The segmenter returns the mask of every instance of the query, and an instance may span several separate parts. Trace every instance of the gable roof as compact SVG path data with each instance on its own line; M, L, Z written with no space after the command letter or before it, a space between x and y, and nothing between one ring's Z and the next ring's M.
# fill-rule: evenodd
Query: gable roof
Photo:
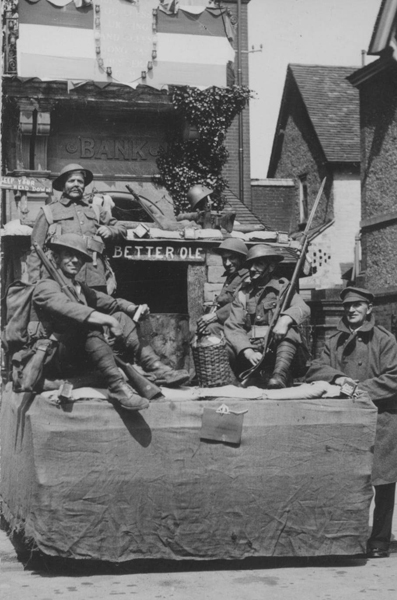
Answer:
M360 162L359 92L345 79L358 67L355 67L289 64L287 70L287 74L274 141L269 170L269 176L271 176L272 167L277 155L282 138L279 134L281 126L287 115L289 97L293 90L295 84L299 92L327 162Z
M264 225L257 216L254 215L238 198L231 190L227 187L222 193L226 201L225 208L229 208L233 209L236 213L236 220L241 224L253 226L254 229L261 225Z

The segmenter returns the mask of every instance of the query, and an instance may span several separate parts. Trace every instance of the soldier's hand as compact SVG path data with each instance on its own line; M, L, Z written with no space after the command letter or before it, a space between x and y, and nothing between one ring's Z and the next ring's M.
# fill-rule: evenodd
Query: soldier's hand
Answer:
M99 227L96 232L98 235L104 239L107 239L111 237L111 233L110 229L106 226L103 225Z
M287 315L282 315L278 320L273 330L273 334L276 342L280 342L287 334L289 329L293 322L292 318Z
M197 330L199 333L203 333L209 324L216 321L217 317L215 313L212 313L204 315L197 321Z
M115 318L113 322L109 325L109 328L111 333L116 339L121 337L123 334L123 330L121 326L117 320Z
M256 366L260 361L262 357L261 353L251 348L247 348L243 353L245 358L254 366Z

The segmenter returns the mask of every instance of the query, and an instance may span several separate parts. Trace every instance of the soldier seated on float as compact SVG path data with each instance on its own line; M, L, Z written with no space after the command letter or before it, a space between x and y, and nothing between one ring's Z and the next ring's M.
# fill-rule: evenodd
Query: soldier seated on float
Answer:
M33 295L33 310L37 317L36 323L31 323L29 329L33 333L32 340L51 337L57 341L56 361L62 370L57 377L66 377L76 374L76 369L82 366L87 358L104 379L108 387L110 398L121 404L125 408L131 410L139 410L147 407L148 402L135 393L133 389L125 383L121 373L116 365L111 345L115 351L121 352L126 361L130 363L136 361L156 384L174 386L186 382L190 376L185 370L175 370L161 362L159 357L149 345L144 346L140 343L135 323L131 319L138 307L125 299L116 299L103 293L89 288L86 284L77 282L76 277L84 264L92 260L82 237L75 234L64 234L52 240L49 244L57 268L69 291L75 296L76 300L72 301L63 291L59 283L49 278L37 282ZM143 305L145 314L149 313L149 306Z
M221 338L225 322L229 316L232 301L237 290L241 287L242 283L249 279L249 272L244 266L248 250L244 242L237 238L226 238L215 251L221 255L226 279L220 293L217 297L213 307L208 314L203 315L197 322L197 329L198 333L207 333Z
M275 275L276 268L283 258L277 251L263 244L259 244L249 250L246 261L250 276L250 281L243 284L232 302L229 318L225 322L224 331L228 345L230 362L237 375L243 371L258 364L262 357L264 336L270 323L280 295L288 283L287 279ZM260 383L269 388L284 388L292 384L292 377L305 374L297 372L298 363L302 362L303 349L301 336L297 328L310 316L310 309L299 295L295 293L292 299L290 307L281 313L273 331L276 346L262 372Z

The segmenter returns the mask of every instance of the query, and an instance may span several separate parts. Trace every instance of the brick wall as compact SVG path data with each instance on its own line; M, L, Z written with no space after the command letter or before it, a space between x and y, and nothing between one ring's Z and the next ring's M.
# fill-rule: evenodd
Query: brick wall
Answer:
M286 232L290 232L297 195L296 187L293 180L277 180L268 179L264 180L252 180L251 184L252 204L252 212L271 230Z
M224 170L224 174L228 181L229 186L232 191L247 207L251 209L251 186L250 155L250 121L249 106L243 112L243 150L244 156L243 160L244 180L244 198L240 198L239 177L239 153L238 118L235 119L227 134L225 144L229 154L229 160ZM249 1L242 0L241 13L242 21L241 25L242 41L242 84L249 87L248 51L248 19ZM223 4L229 8L231 12L237 20L237 4L236 0L224 0ZM237 61L235 64L236 78L237 76ZM234 47L237 48L237 39L236 37Z
M360 87L362 174L362 220L380 215L396 211L397 169L397 66L389 68L366 81ZM365 283L370 289L385 288L397 285L396 267L397 225L395 220L380 224L376 227L364 228L362 233L363 267L365 271Z

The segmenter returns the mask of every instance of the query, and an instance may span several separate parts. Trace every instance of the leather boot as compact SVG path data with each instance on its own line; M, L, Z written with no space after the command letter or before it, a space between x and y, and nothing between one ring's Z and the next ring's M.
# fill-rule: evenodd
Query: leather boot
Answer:
M138 359L138 364L143 368L146 373L154 375L154 382L158 385L163 385L171 387L181 385L189 380L190 376L186 370L175 370L161 362L160 357L155 352L152 347L148 345L141 347Z
M296 345L286 340L282 340L278 346L276 352L276 361L273 373L268 383L268 389L279 389L289 387L292 381L291 372L291 365L296 353L297 349Z
M109 399L119 403L123 408L133 411L140 410L148 408L149 404L148 400L138 395L124 380L115 362L112 351L106 342L102 337L100 333L88 335L85 347L86 351L97 370L99 371L107 383Z

